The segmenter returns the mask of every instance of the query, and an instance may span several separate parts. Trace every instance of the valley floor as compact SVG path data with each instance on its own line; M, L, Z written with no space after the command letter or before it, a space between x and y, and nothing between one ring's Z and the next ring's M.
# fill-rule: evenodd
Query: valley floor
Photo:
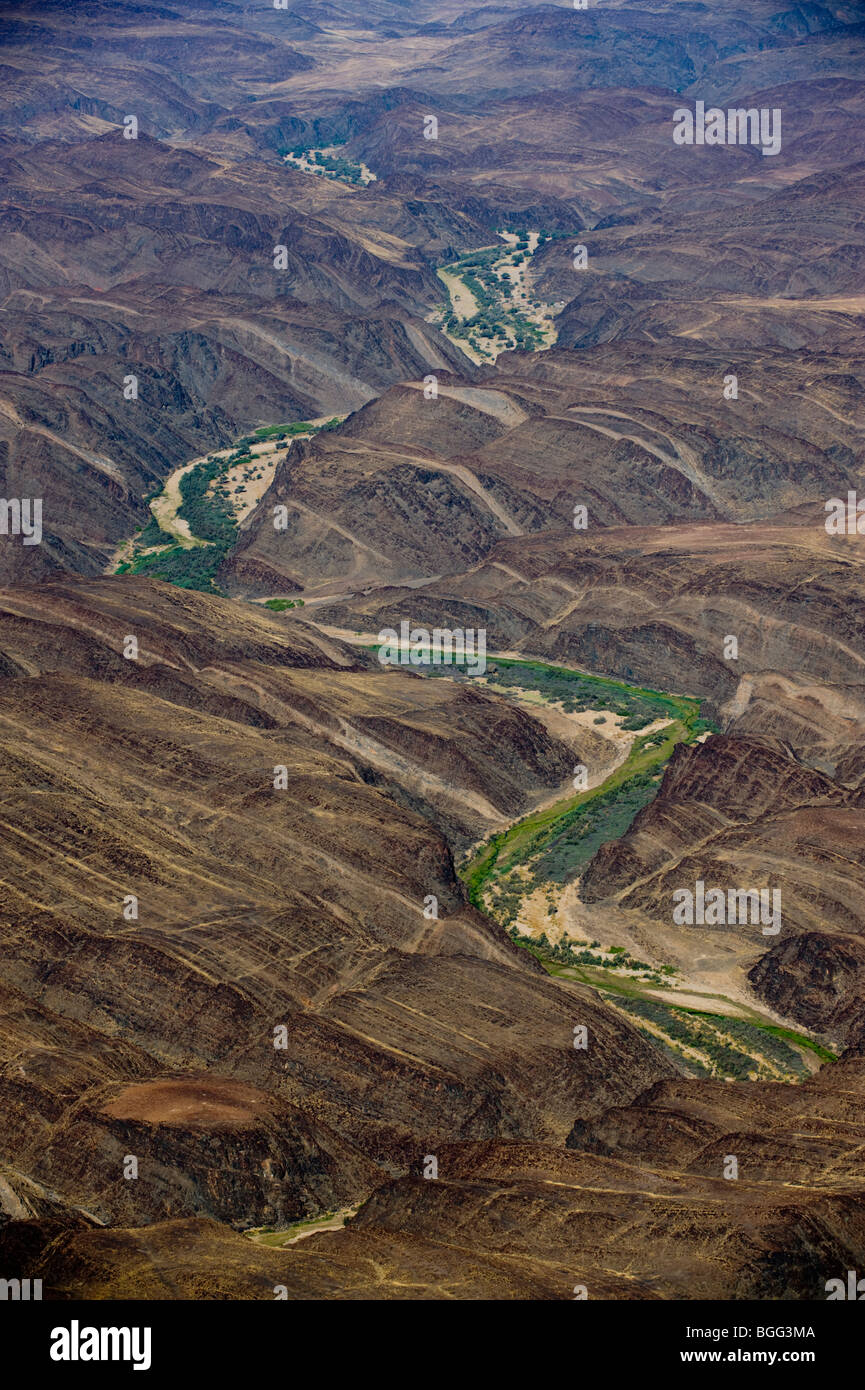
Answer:
M837 1054L827 1043L757 1003L744 975L747 952L714 947L704 934L680 931L662 935L635 928L630 914L605 905L602 915L579 897L580 872L602 842L619 838L658 789L664 768L677 744L702 741L712 732L693 697L645 689L572 668L490 652L486 676L451 675L442 667L419 668L431 679L470 680L527 709L560 735L569 727L573 737L593 735L593 768L584 768L580 791L567 787L541 800L532 812L472 848L458 868L473 903L508 930L513 940L536 956L552 977L593 987L690 1075L791 1082L804 1080ZM341 639L375 647L375 637L340 632ZM608 945L594 937L601 916Z
M550 304L537 297L528 276L532 256L543 242L543 234L536 230L522 234L504 231L498 234L506 246L480 248L437 272L448 293L449 307L433 315L432 320L475 363L494 362L500 353L514 348L543 349L551 346L556 339L555 315L565 306L561 303Z
M234 540L234 530L253 512L272 483L278 465L296 439L308 439L333 417L323 416L307 422L262 427L231 446L196 457L174 469L150 503L153 521L119 544L106 567L105 574L147 573L179 583L176 571L177 552L213 547L205 567L190 569L191 587L209 588L215 567ZM184 480L209 467L212 477L207 481L203 499L205 509L212 509L216 519L225 518L224 541L196 534L185 514Z

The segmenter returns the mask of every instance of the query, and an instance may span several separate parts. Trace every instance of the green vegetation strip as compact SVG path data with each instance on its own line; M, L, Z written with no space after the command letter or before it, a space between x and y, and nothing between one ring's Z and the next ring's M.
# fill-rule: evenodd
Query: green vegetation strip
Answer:
M225 459L210 458L183 476L179 484L181 502L176 515L188 523L192 535L206 544L199 547L173 545L152 554L139 556L132 563L132 573L143 572L171 583L178 587L214 593L221 593L215 581L216 571L236 541L237 526L231 506L222 495L208 495L208 487L239 461L233 456ZM154 519L139 535L139 544L159 544L159 537L165 536Z
M622 727L637 729L661 717L676 718L689 721L698 720L700 701L696 698L665 693L589 673L530 659L497 657L488 660L487 677L494 677L497 684L525 687L527 683L571 709L609 709L626 717ZM702 728L712 727L704 720Z
M262 427L238 440L231 454L212 454L180 478L179 489L181 500L176 516L187 522L195 544L180 544L160 527L154 516L136 536L132 559L118 566L116 574L145 573L180 587L218 594L222 592L216 582L216 575L225 558L236 543L238 528L227 492L227 474L239 466L253 470L263 468L263 460L248 451L256 443L333 430L341 424L341 417L333 417L321 426L298 422ZM279 601L282 607L295 607L295 601ZM141 553L157 546L162 548L149 554Z
M315 167L317 172L356 186L363 186L365 182L362 165L339 154L326 154L323 150L299 144L289 149L281 149L277 151L285 158L290 156L292 160L303 159Z
M297 422L258 428L254 432L254 439L259 442L272 439L291 438L302 434L315 433L336 428L341 422L340 417L334 417L323 425L315 426L305 422ZM252 439L248 437L240 442L249 444Z
M469 339L476 347L475 335L512 342L519 348L534 350L543 344L543 334L529 318L511 305L512 285L509 277L499 279L499 268L507 264L519 265L528 257L528 238L524 235L513 249L504 245L472 252L442 269L463 283L478 305L478 312L468 320L461 321L448 302L444 315L444 327L451 336ZM543 232L538 246L543 245L546 236Z
M496 657L487 667L497 682L515 668L524 689L532 674L553 698L559 697L558 684L582 708L596 708L610 704L633 725L665 717L671 721L664 730L636 737L626 760L599 785L526 816L492 838L459 870L473 904L481 907L484 888L493 876L552 850L540 876L562 881L592 855L600 844L622 835L640 808L653 798L659 774L679 742L691 742L711 725L700 717L700 701L692 697L671 695L543 663Z
M711 1065L707 1067L694 1058L683 1056L684 1064L700 1073L713 1071L726 1078L745 1080L755 1071L763 1075L781 1072L784 1079L801 1080L809 1075L809 1068L799 1052L786 1040L759 1024L726 1016L668 1005L654 1000L630 998L618 1000L619 1007L660 1029L673 1043L697 1052L708 1058ZM812 1046L811 1040L792 1035L799 1046Z
M711 722L700 717L700 700L695 697L671 694L536 660L490 656L486 674L495 684L534 689L568 709L602 709L623 717L623 726L633 730L660 719L671 721L666 728L636 738L625 761L596 787L557 802L518 821L486 842L459 870L472 903L483 910L482 894L490 879L546 851L553 851L543 870L547 878L561 882L593 854L600 844L623 834L640 808L653 798L661 771L679 742L693 742L701 733L718 731ZM464 665L412 665L412 669L430 676L472 681ZM364 649L378 652L381 643L370 643Z
M836 1053L809 1037L787 1028L753 1019L749 1020L733 1020L689 1007L675 1005L679 1012L696 1014L716 1021L720 1018L725 1018L726 1022L741 1022L759 1030L763 1033L771 1035L785 1043L791 1043L798 1047L811 1051L823 1062L832 1062L837 1060Z
M748 1019L658 1000L651 991L670 986L671 966L654 967L632 958L624 948L610 948L607 960L588 947L521 936L514 925L523 897L545 883L560 881L588 860L601 843L621 835L636 813L652 797L662 769L679 742L690 742L715 727L701 716L699 698L669 694L541 662L495 656L488 661L487 676L495 686L536 690L567 709L612 709L632 731L664 717L670 721L664 729L636 737L625 762L600 785L531 814L491 838L459 869L472 903L502 919L514 943L534 955L550 975L576 980L604 992L620 1007L664 1034L663 1038L644 1027L646 1036L693 1074L743 1079L752 1074L797 1082L810 1074L801 1050L812 1052L822 1063L837 1060L834 1052L806 1035L769 1022L747 1009ZM482 900L491 879L531 861L531 879L494 885L492 908ZM638 978L623 971L639 971Z
M671 735L660 748L642 749L638 738L625 762L600 786L560 801L517 822L488 841L470 864L461 866L460 872L472 903L478 907L484 887L493 874L502 874L549 848L568 831L584 828L589 805L601 812L616 808L618 790L634 781L638 773L645 775L648 769L661 766L669 758L673 748L683 736L678 722L674 727L677 736ZM601 842L622 835L639 807L638 803L624 825L618 822L614 827L593 825L601 829ZM642 805L652 798L648 795ZM643 789L651 791L643 782Z
M678 1051L675 1044L680 1042L708 1055L721 1075L742 1079L750 1069L760 1069L759 1056L767 1058L795 1081L811 1074L795 1049L810 1051L823 1063L835 1062L837 1054L805 1034L768 1022L746 1006L741 1006L751 1017L741 1018L656 998L655 989L670 985L662 976L676 973L669 966L654 968L630 957L625 950L618 950L618 960L602 963L592 951L564 942L551 945L544 936L538 939L526 937L511 929L511 940L534 955L550 975L579 982L602 992L611 1002L663 1030L679 1061L699 1074L711 1074L709 1069ZM648 978L614 975L614 969L642 969ZM711 1030L723 1033L737 1048L716 1042ZM647 1031L647 1038L661 1046L664 1041ZM706 997L729 1003L722 995ZM686 1019L694 1019L690 1029ZM587 961L598 963L587 967Z

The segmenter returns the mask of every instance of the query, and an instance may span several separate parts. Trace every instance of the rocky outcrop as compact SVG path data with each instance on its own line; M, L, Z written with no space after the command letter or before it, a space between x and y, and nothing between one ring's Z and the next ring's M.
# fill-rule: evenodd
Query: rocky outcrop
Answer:
M531 717L491 695L382 668L296 620L140 579L50 584L0 597L0 639L17 671L0 681L5 740L2 845L6 871L1 979L8 1003L0 1085L5 1116L0 1158L59 1200L109 1222L138 1223L194 1213L232 1222L279 1222L353 1201L439 1143L499 1136L561 1140L574 1112L590 1114L675 1069L589 990L560 986L465 901L442 822L461 844L512 818L558 787L574 754ZM590 1025L600 1045L581 1067L574 1064L574 1021ZM122 1177L127 1154L140 1161L137 1181ZM138 660L122 656L127 634L138 636Z
M753 966L748 977L757 994L778 1013L798 1021L809 1028L860 1049L865 1038L865 943L859 935L825 934L813 930L778 943Z
M646 901L632 885L653 875L688 874L681 861L694 859L697 845L714 861L727 843L743 843L744 837L736 833L755 821L754 835L757 839L759 822L807 807L819 808L845 805L849 794L821 772L801 764L785 748L718 734L700 745L678 745L669 763L657 797L638 813L626 835L601 847L581 878L581 896L588 903L622 892L630 902Z

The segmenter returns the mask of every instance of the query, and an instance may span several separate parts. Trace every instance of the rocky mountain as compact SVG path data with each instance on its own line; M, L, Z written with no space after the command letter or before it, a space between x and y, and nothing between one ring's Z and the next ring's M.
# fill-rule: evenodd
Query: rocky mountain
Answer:
M674 1069L587 990L560 988L468 903L453 868L452 849L513 817L566 777L576 751L551 739L543 725L483 694L380 669L315 631L257 610L141 579L19 589L2 597L4 777L4 1081L3 1191L5 1212L42 1212L58 1201L111 1224L206 1213L230 1223L294 1219L364 1195L381 1175L416 1162L430 1146L456 1137L562 1139L576 1109L587 1114ZM580 1067L571 1045L574 1020L588 1021L605 1045ZM138 1156L139 1183L122 1179L126 1154ZM139 656L123 656L134 636Z
M378 585L458 573L457 590L466 600L480 581L466 572L486 560L485 583L511 586L524 569L519 555L545 557L550 566L607 545L603 528L722 520L728 528L669 531L671 549L690 548L694 537L737 536L755 552L766 544L763 527L746 540L741 523L767 520L822 497L847 496L862 467L861 362L821 354L741 353L735 363L742 390L736 402L724 398L730 360L705 347L638 348L628 342L583 353L507 353L472 383L438 373L436 397L431 398L420 380L395 386L354 415L335 434L321 435L282 466L259 510L247 523L223 575L229 585L251 593L279 592L280 578L312 596ZM789 537L807 550L827 539L820 519L812 512L808 529ZM289 511L286 530L274 531L272 506L279 503Z
M420 586L386 587L316 607L317 617L340 628L374 633L411 615L412 621L486 627L489 647L500 652L517 649L635 683L703 695L717 712L817 751L819 743L833 745L831 726L822 720L819 706L844 703L843 728L834 744L836 757L861 737L861 670L865 654L854 598L863 554L858 537L830 538L819 524L815 528L704 523L673 527L614 527L551 537L550 533L501 541L473 568ZM724 652L728 635L738 640L735 657ZM802 720L809 686L812 720ZM766 702L792 707L768 714Z
M207 1221L173 1221L140 1231L96 1230L82 1222L59 1233L48 1221L17 1224L19 1248L60 1297L136 1288L149 1298L210 1296L216 1278L236 1297L267 1299L280 1287L293 1299L571 1299L580 1288L590 1299L814 1299L824 1295L825 1270L853 1267L863 1238L857 1152L861 1145L861 1061L834 1065L831 1077L801 1087L766 1087L749 1093L720 1083L659 1082L629 1106L614 1108L597 1121L575 1127L564 1149L515 1141L459 1144L442 1151L437 1182L410 1175L382 1185L342 1231L314 1235L280 1251L252 1245ZM734 1183L722 1177L727 1154L737 1154L741 1173ZM0 1244L7 1259L14 1256L9 1232Z
M0 913L0 1278L42 1278L48 1299L534 1299L811 1301L865 1258L862 1109L865 1036L865 637L861 603L865 418L862 13L850 0L560 3L537 0L293 0L284 8L235 0L15 1L0 16L0 853L4 891ZM482 632L487 656L476 676L418 656L382 663L379 634ZM772 920L673 912L699 884L730 902L778 893Z
M7 151L6 263L3 269L4 336L0 366L0 430L6 494L42 497L44 544L28 551L5 543L0 554L0 578L30 580L63 570L98 575L118 542L149 515L143 497L158 490L167 473L193 455L232 441L245 426L291 417L312 418L356 407L405 374L458 360L458 351L427 325L414 326L412 318L433 303L435 277L406 243L387 234L384 244L330 220L295 192L305 177L282 167L227 172L212 158L171 148L142 133L135 142L110 133L70 149L55 140ZM275 270L275 248L285 246L285 268ZM58 159L64 163L64 188L54 185Z

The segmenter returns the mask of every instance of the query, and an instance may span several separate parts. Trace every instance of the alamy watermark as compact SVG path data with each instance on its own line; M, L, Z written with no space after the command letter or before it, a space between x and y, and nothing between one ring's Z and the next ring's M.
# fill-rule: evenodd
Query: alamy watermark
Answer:
M36 545L41 543L42 535L42 498L5 499L0 497L0 535L23 536L23 545Z
M852 490L847 493L846 503L842 498L831 498L824 504L827 515L824 524L827 535L847 535L865 534L865 503L858 500L856 491Z
M673 922L677 925L761 925L764 936L778 934L781 926L781 889L729 889L713 888L706 890L704 881L698 880L693 887L673 890Z
M412 628L408 620L402 620L399 635L394 628L382 629L378 635L379 648L378 658L381 665L465 665L469 675L483 675L486 670L486 629L436 628L431 631L425 628Z
M856 1270L847 1270L846 1282L840 1278L829 1279L824 1285L827 1296L827 1301L865 1301L865 1278L858 1278Z
M677 108L673 114L673 142L680 145L752 145L761 147L763 156L777 155L781 148L781 108L731 108L726 111L717 107L706 108L705 102L697 101L693 112L687 107Z
M78 1320L73 1319L69 1326L56 1326L51 1333L50 1358L54 1361L120 1361L131 1362L134 1371L147 1370L151 1367L152 1328L130 1327L81 1326Z
M42 1299L42 1280L38 1279L0 1278L0 1301L38 1301Z

